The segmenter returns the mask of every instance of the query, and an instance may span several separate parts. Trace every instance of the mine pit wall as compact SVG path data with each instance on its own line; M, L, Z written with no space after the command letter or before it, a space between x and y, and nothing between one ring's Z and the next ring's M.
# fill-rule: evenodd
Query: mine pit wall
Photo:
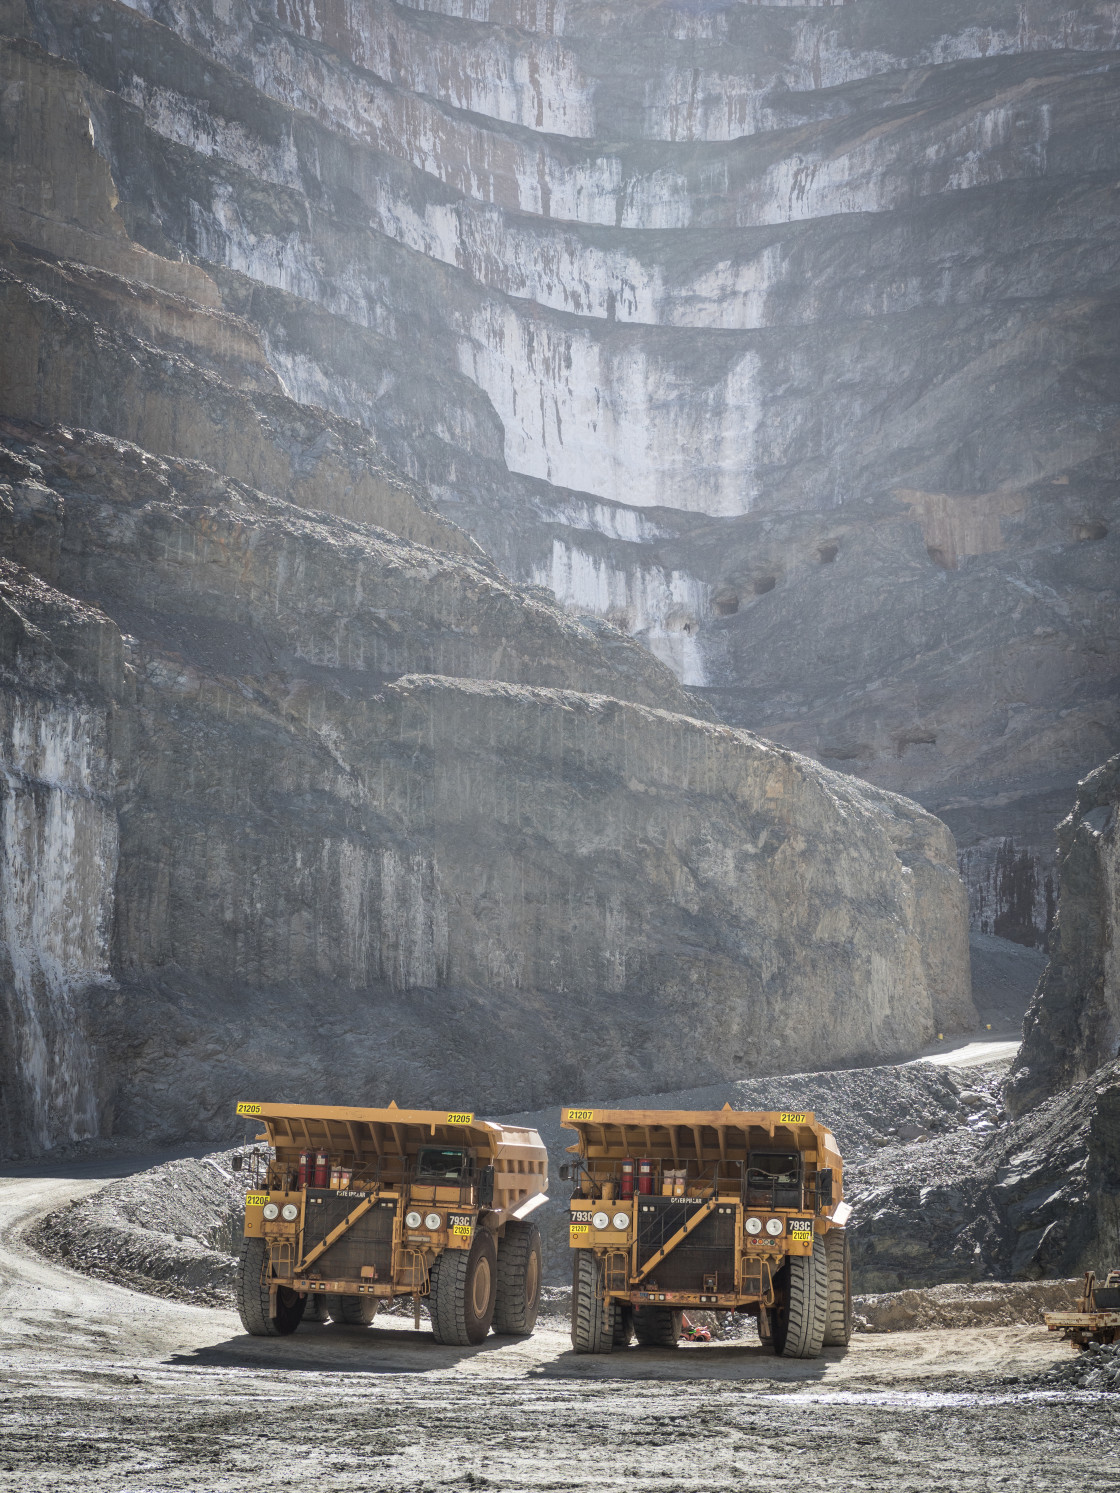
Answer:
M66 620L68 650L96 666L93 690L82 689L64 660L44 658L34 636L35 624L8 605L0 576L0 1022L5 1073L0 1090L0 1154L35 1153L58 1143L97 1135L101 1118L100 1076L91 1058L83 1017L85 996L111 981L111 925L118 852L111 690L123 675L119 635L95 615L73 606Z
M9 3L0 180L6 415L97 428L258 488L420 541L444 559L374 568L386 615L351 615L375 575L356 569L345 616L322 612L306 577L333 573L288 513L167 502L103 507L22 484L30 569L124 616L128 590L174 597L194 629L210 600L231 632L245 620L224 583L244 564L289 651L278 679L210 662L156 619L95 623L117 660L110 706L104 668L70 660L78 623L52 622L36 726L13 730L4 758L5 878L31 858L73 892L60 912L37 881L14 887L4 934L6 1012L33 1132L4 1144L45 1145L100 1125L134 1134L223 1134L230 1098L300 1079L307 1099L411 1091L509 1105L560 1097L577 1076L608 1095L724 1071L890 1057L970 1022L962 894L945 828L880 788L917 795L955 828L978 922L1010 936L1041 937L1050 867L1041 805L1115 747L1115 503L1088 366L1112 368L1109 76L1088 53L1115 48L1116 5L1020 7L1015 27L980 20L951 36L931 5L883 50L881 6L722 11L699 93L666 37L627 36L625 78L597 35L594 8L512 6L454 26L401 8L89 7ZM880 786L866 787L746 736L681 721L691 698L613 639L515 598L421 483L519 579L617 621L726 717ZM881 74L898 73L903 93L929 69L929 98L883 97L917 116L860 145ZM975 246L996 243L1009 302L975 301ZM412 681L378 692L378 671L480 672L513 685ZM976 62L959 95L932 75L940 62ZM58 1087L43 1072L43 1032L60 1033ZM950 144L903 203L931 138ZM736 146L734 162L712 145L789 126L791 134ZM148 457L108 450L138 486ZM398 73L385 83L377 44L392 35ZM43 769L70 739L85 766ZM604 391L601 409L579 395L589 377ZM899 232L915 257L898 276ZM994 661L1010 682L993 702Z
M603 1093L715 1073L907 1053L937 1032L971 1024L963 898L944 829L906 806L851 793L846 783L737 733L600 699L507 686L413 679L344 717L329 698L304 699L306 738L277 757L243 705L216 693L180 738L165 716L145 783L162 816L136 813L122 829L127 870L119 879L117 966L134 987L154 965L189 971L197 988L245 990L239 1042L212 1066L210 1089L256 1069L266 1083L299 1031L297 1068L311 1064L333 1098L409 1081L423 1099L465 1091L474 1105L545 1102L570 1081L573 1063ZM198 746L205 728L206 810L175 800ZM137 1089L120 1098L130 1118L167 1126L178 1101L170 1094L150 1117ZM352 741L354 769L343 779L317 748L317 740ZM243 765L248 758L270 784L269 802L255 813ZM164 1055L153 1032L141 1064L159 1091ZM326 1060L343 1028L354 1043L339 1072ZM296 812L308 794L321 800L313 825ZM255 1023L267 1005L277 1011L272 1032ZM203 1119L184 1111L179 1120L199 1134ZM180 1029L193 996L180 990Z
M11 4L7 24L31 37L10 47L8 106L22 111L11 156L37 168L13 173L3 205L5 232L159 290L161 306L103 287L99 313L56 354L59 307L19 313L45 353L21 414L103 427L169 454L192 455L306 505L399 525L407 504L395 484L356 475L332 459L330 423L301 431L279 392L363 424L518 581L550 587L566 606L612 618L734 721L920 801L955 828L976 928L1041 945L1053 907L1053 835L1040 810L1120 741L1116 707L1099 687L1117 650L1099 602L1113 605L1119 523L1096 373L1115 361L1111 198L1116 5L979 10L967 25L938 5L900 17L880 6L712 10L708 34L652 35L581 6L415 17L403 8L138 6L105 25L80 4ZM878 517L848 574L845 594L826 602L798 582L799 546L765 542L759 530L810 509L828 550L836 520L865 499L895 507L913 536L913 566L886 626L865 598L891 566ZM810 637L776 646L762 608L781 616L782 596L837 634L856 610L855 631L890 640L846 676L831 647L810 687L757 678L760 659L803 656ZM179 335L243 389L224 405L119 345L119 376L79 372L106 361L104 323L170 350ZM1007 719L963 718L1022 639L1046 635L997 703ZM923 678L894 655L898 636L924 668L948 648L959 676ZM888 680L878 720L858 719L849 697L870 679ZM914 582L960 630L915 626ZM454 548L453 527L412 511L413 538ZM1013 637L985 638L988 619L1023 606ZM54 293L90 313L92 290L69 281ZM761 524L712 533L758 507ZM974 809L992 801L1005 807L976 828ZM58 201L34 196L42 181L60 183Z
M4 1142L21 1153L91 1131L166 1139L227 1133L231 1103L244 1092L327 1101L406 1092L422 1103L455 1092L477 1108L555 1102L577 1076L606 1095L709 1075L896 1056L976 1019L969 996L965 906L948 832L912 804L861 786L735 730L600 697L492 683L409 677L371 697L347 697L326 683L301 689L294 708L197 670L173 669L132 640L124 653L107 620L36 583L12 598L29 636L20 674L96 696L98 648L72 646L75 628L109 639L112 733L88 705L54 768L45 759L61 728L44 715L34 761L17 728L5 737L5 785L22 773L28 788L5 792L5 867L17 856L33 880L6 903L7 1019L23 1064L5 1083L8 1115L25 1103L34 1127ZM53 961L44 974L22 972L31 941ZM42 1074L41 1052L65 1028L50 1082ZM6 681L5 712L13 720L23 684ZM46 929L55 895L70 892L65 915Z

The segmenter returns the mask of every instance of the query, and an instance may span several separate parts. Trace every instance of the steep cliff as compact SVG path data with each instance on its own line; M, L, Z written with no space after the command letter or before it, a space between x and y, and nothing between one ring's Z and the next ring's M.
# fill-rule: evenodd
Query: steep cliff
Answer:
M1057 919L1051 935L1050 957L1025 1020L1023 1041L1005 1091L1007 1108L1015 1115L1082 1081L1099 1068L1120 1056L1120 959L1116 949L1120 911L1120 757L1113 758L1079 783L1075 807L1059 826L1059 894Z
M16 1061L4 1079L2 1146L22 1151L90 1132L213 1135L238 1093L330 1099L391 1092L504 1109L558 1098L577 1076L604 1096L727 1074L891 1058L972 1021L963 891L945 825L888 790L919 790L967 829L979 921L1030 938L1047 911L1041 837L1004 843L1114 731L1110 461L1111 111L1115 5L1094 4L1071 21L1039 3L978 19L945 7L525 6L459 15L403 5L0 2L0 548L3 554L0 1024ZM740 728L758 727L873 781L861 783Z
M8 421L2 432L2 577L3 1025L16 1062L4 1078L3 1148L22 1151L98 1131L164 1137L221 1134L239 1092L331 1100L376 1093L494 1108L555 1100L577 1072L605 1094L657 1080L898 1053L972 1020L964 896L945 827L911 803L841 777L743 732L662 708L687 702L673 676L630 639L581 624L545 597L519 591L469 555L424 547L380 528L281 502L195 461L163 459L103 434Z
M138 335L169 348L191 299L217 357L252 367L261 392L241 404L253 429L273 392L355 421L517 580L546 586L576 611L610 617L711 698L723 717L925 803L955 829L976 928L1039 945L1055 904L1053 827L1077 779L1120 745L1117 701L1117 202L1120 4L865 0L843 6L654 1L637 6L525 0L285 1L140 0L134 5L7 0L5 232L48 253L161 287L165 300ZM169 455L185 453L171 419L136 395L113 432ZM89 426L80 372L72 393L28 391L17 412ZM118 304L110 325L137 331L135 303L100 279ZM51 296L46 270L18 272Z
M1014 1121L971 1134L966 1130L878 1152L849 1174L853 1195L858 1198L853 1223L853 1270L863 1289L881 1291L949 1280L1071 1278L1091 1268L1101 1274L1113 1267L1120 1247L1120 1218L1116 1205L1120 1179L1120 1064L1113 1061Z

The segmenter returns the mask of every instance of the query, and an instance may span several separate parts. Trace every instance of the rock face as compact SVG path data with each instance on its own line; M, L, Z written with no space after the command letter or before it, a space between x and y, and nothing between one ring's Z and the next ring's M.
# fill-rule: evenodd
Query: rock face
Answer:
M1072 1277L1092 1268L1100 1274L1113 1266L1120 1250L1120 1215L1115 1204L1120 1184L1120 1065L1113 1061L1064 1094L1051 1099L1018 1120L988 1131L962 1132L885 1151L860 1166L850 1179L858 1202L853 1219L853 1276L865 1291L887 1291L953 1280Z
M363 1093L498 1108L557 1099L577 1074L607 1096L654 1080L895 1054L975 1019L967 982L967 916L948 831L921 809L735 730L663 708L688 702L670 673L630 639L582 625L549 600L514 589L481 561L263 495L196 462L158 458L104 435L9 423L4 432L4 722L5 1028L19 1061L6 1083L6 1148L23 1149L98 1130L154 1137L223 1134L238 1094L341 1101Z
M1079 784L1076 805L1059 827L1060 889L1057 920L1051 936L1050 959L1026 1017L1023 1041L1004 1094L1009 1110L1020 1114L1048 1096L1082 1081L1097 1068L1120 1055L1120 957L1116 948L1120 917L1120 755L1104 764Z
M662 0L633 9L575 0L410 0L410 4L184 0L89 6L74 0L4 0L3 233L40 256L9 267L29 288L19 321L40 351L10 412L107 430L165 455L191 455L293 502L329 486L333 512L359 511L325 455L297 433L285 485L266 475L257 451L280 397L355 421L517 580L548 587L568 607L613 619L712 700L723 717L927 805L955 829L976 929L1040 946L1055 905L1053 828L1077 779L1120 746L1117 698L1117 205L1117 0L799 5ZM188 452L171 397L174 358L189 321L218 378L240 378L236 419L199 394ZM98 343L116 382L87 382L84 318L147 342L161 363Z
M575 1081L611 1095L726 1074L890 1058L971 1022L965 903L945 825L889 790L914 784L893 767L861 783L714 717L700 686L737 722L808 719L779 689L764 710L744 670L752 650L768 697L786 665L744 623L787 594L759 536L762 510L813 541L812 577L848 578L819 619L846 654L924 711L933 665L946 700L974 623L946 632L944 598L1020 510L1002 496L957 525L954 492L996 491L1012 452L1017 489L1077 469L1051 508L1087 527L1078 548L1038 520L1047 565L1012 587L1036 633L1035 600L1059 589L1061 685L1079 694L1051 733L1037 779L1009 716L984 791L1040 793L1085 741L1110 734L1106 649L1085 645L1089 603L1057 576L1063 565L1105 607L1113 533L1095 508L1110 363L1083 350L1105 334L1109 248L1054 247L1054 222L1103 222L1113 146L1106 50L1116 7L1099 5L1057 33L1045 10L956 27L951 47L928 16L895 27L889 9L647 8L636 23L595 6L457 16L401 6L123 4L0 2L0 629L0 1029L6 1052L0 1146L22 1152L100 1130L151 1137L223 1134L235 1097L407 1096L499 1109L567 1098ZM1028 459L1012 434L953 469L944 432L999 366L1009 311L979 314L968 222L932 210L998 189L1038 230L1007 280L1021 349L1067 347L1051 385L1007 382L1011 426L1026 409L1063 454ZM909 214L920 263L906 290L889 233L872 255L854 213ZM896 575L871 643L857 533ZM853 665L814 655L805 678L853 691ZM1061 272L1080 311L1022 296ZM949 389L927 431L904 391ZM933 778L968 799L968 725L952 772ZM1023 637L1005 619L975 667ZM911 733L888 761L912 765L931 744ZM808 601L788 634L808 661ZM1034 725L1052 718L1058 685L1039 691ZM750 555L752 600L726 589ZM933 151L916 185L908 163Z

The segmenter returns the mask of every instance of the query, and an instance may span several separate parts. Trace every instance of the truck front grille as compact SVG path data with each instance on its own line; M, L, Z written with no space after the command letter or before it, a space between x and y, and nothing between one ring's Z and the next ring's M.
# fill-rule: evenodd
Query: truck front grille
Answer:
M725 1292L734 1291L737 1207L732 1203L720 1204L678 1245L659 1262L643 1283L643 1288L703 1294L711 1290ZM639 1200L638 1227L639 1263L644 1264L677 1232L699 1205L699 1200L647 1197Z
M392 1243L396 1206L395 1200L384 1200L375 1204L327 1250L312 1264L312 1270L324 1277L338 1279L360 1279L363 1267L373 1267L379 1280L390 1280L392 1273ZM305 1215L303 1250L304 1256L327 1236L362 1200L362 1194L341 1194L337 1191L316 1189L308 1191Z

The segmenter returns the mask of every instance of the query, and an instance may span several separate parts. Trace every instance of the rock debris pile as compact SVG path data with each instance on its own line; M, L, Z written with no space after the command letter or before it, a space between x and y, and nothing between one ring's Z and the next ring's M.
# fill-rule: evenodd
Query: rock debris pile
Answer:
M1011 1112L1020 1114L1045 1097L1082 1080L1120 1051L1120 963L1116 935L1120 927L1120 756L1115 756L1080 782L1074 807L1058 827L1060 884L1058 914L1051 941L1050 959L1025 1019L1024 1038L1005 1091Z
M1120 1392L1120 1343L1106 1344L1093 1343L1070 1359L1054 1366L1041 1381L1046 1386Z
M246 1173L235 1174L229 1166L234 1150L175 1160L117 1181L43 1220L29 1231L28 1239L41 1253L81 1272L159 1296L205 1305L232 1306L237 1254L241 1245Z

